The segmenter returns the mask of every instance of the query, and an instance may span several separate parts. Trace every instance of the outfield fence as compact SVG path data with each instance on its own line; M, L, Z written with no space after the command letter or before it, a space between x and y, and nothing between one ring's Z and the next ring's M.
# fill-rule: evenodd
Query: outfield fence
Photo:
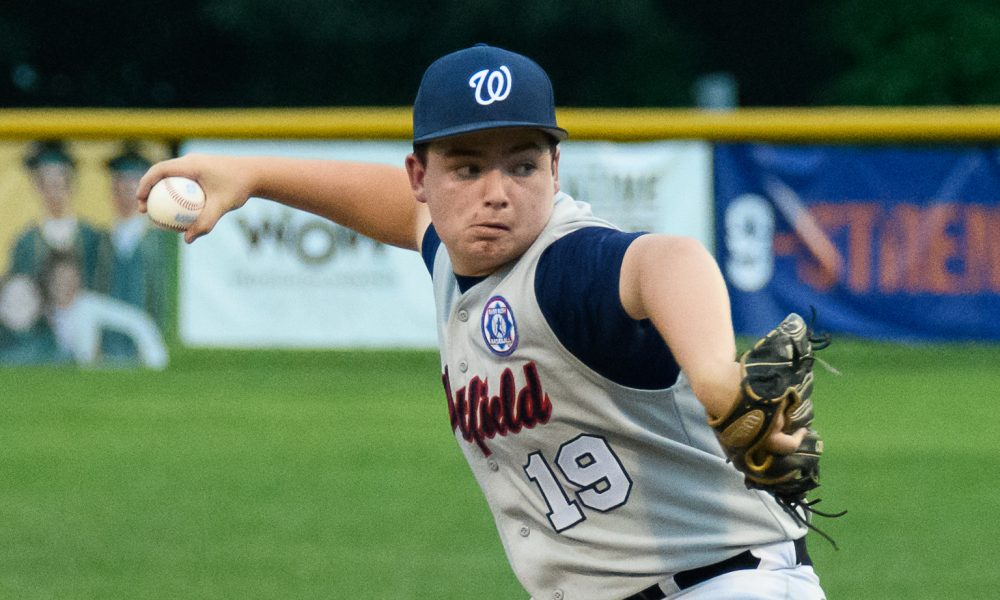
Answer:
M629 229L695 236L715 253L731 289L737 333L757 335L788 312L820 308L831 331L896 340L1000 339L1000 325L981 316L1000 313L1000 202L1000 107L909 107L741 108L729 111L690 109L565 107L558 110L559 123L572 133L560 166L562 189L594 205L595 212ZM224 220L206 242L179 248L178 325L181 342L196 346L283 347L433 346L435 339L432 308L418 258L362 242L336 225L268 203L251 202L237 218ZM35 193L19 162L29 141L50 138L68 139L79 160L79 212L103 228L112 224L105 160L123 139L139 141L153 159L189 152L256 153L364 160L401 165L411 134L411 109L404 107L248 109L8 109L0 111L0 190L5 198L27 198ZM37 217L37 202L9 202L0 243L9 246L26 224ZM396 298L417 298L397 320L356 318L369 312L392 315ZM216 285L217 311L205 306L205 285ZM314 312L276 308L306 297ZM231 306L263 307L265 316L232 313ZM386 327L353 329L352 324L374 321ZM247 302L227 301L227 294L238 295ZM288 315L290 322L272 319L273 314Z
M561 125L570 131L573 139L588 140L631 141L669 139L696 139L712 141L826 142L987 142L1000 140L1000 107L935 107L891 108L863 107L789 108L742 108L729 111L652 108L562 108L556 112ZM109 139L132 138L174 140L191 138L300 139L409 139L411 135L411 110L407 107L346 107L338 108L241 109L0 109L0 139L31 139L53 137L77 139Z

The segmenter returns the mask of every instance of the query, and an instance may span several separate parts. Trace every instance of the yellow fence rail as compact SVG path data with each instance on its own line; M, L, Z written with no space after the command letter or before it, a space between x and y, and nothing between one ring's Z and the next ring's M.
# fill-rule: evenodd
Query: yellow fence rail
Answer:
M904 141L913 142L975 142L1000 140L1000 106L974 107L877 108L744 108L722 113L695 109L609 109L563 108L558 110L559 123L571 132L571 139L595 139L619 141L635 141L661 139L698 139L714 141L748 141L795 142L799 141L864 142ZM0 139L22 140L55 137L78 139L115 139L128 138L173 140L201 138L304 139L408 139L411 134L411 113L409 107L354 108L236 109L0 109Z

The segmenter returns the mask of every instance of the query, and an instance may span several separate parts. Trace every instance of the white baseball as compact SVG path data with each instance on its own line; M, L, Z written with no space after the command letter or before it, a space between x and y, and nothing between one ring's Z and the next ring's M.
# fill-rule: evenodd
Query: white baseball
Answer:
M185 231L196 219L205 205L205 195L203 190L196 181L182 177L175 176L162 179L153 186L147 198L147 214L151 221L158 226L167 229L181 232Z

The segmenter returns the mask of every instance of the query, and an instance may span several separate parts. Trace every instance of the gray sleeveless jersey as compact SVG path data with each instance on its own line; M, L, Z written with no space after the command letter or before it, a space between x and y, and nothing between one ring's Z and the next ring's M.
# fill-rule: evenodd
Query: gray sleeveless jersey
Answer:
M765 493L745 489L742 476L726 461L701 406L682 375L672 388L648 392L620 386L588 368L562 346L543 318L534 293L535 269L542 252L557 239L582 227L611 225L592 216L588 206L560 193L556 196L553 217L524 256L461 294L443 244L432 263L443 377L454 432L491 509L508 558L520 582L536 599L597 600L624 598L676 572L720 561L749 547L800 537L806 533Z

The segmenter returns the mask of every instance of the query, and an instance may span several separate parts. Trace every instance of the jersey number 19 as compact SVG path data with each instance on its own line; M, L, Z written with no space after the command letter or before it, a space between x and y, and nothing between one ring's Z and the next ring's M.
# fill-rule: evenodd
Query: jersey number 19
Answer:
M565 488L558 480L548 460L538 451L531 453L524 469L529 479L537 485L549 509L547 516L555 531L561 532L577 524L586 518L580 506L606 513L627 503L632 486L632 481L620 461L603 437L585 434L581 435L561 445L554 462L563 478L573 486L576 500L570 498Z

